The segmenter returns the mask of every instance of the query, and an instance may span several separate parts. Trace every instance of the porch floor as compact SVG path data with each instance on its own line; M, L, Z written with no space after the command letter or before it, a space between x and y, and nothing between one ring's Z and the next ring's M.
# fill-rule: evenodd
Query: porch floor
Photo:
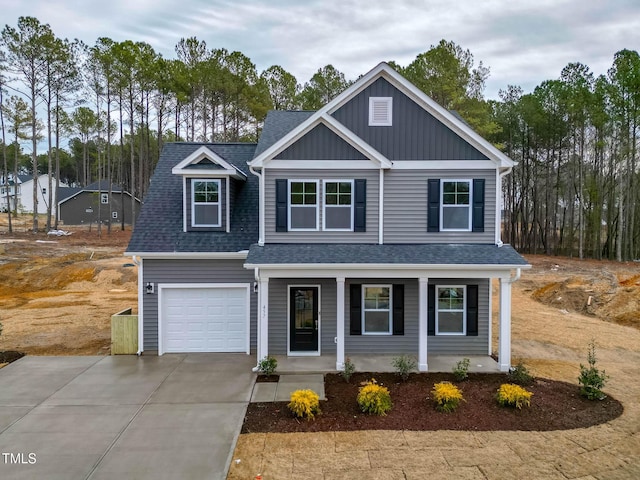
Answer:
M274 355L278 362L276 373L281 374L310 373L328 373L336 371L336 359L335 355L293 357L282 355ZM395 372L391 362L396 355L349 355L350 360L354 363L356 371L363 372ZM462 360L463 356L453 355L430 355L428 359L428 372L451 372L458 361ZM469 372L500 373L498 364L491 356L467 356L470 361Z

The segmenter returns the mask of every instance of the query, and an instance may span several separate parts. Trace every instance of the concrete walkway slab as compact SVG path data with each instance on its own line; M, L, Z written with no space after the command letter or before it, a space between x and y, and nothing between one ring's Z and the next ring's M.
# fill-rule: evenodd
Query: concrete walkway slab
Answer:
M291 394L296 390L309 389L315 391L319 396L320 400L325 400L324 378L324 374L280 374L278 382L273 382L255 383L251 397L251 402L255 403L262 402L289 402Z
M240 354L192 355L88 357L25 357L0 370L0 451L12 456L0 457L0 479L30 479L37 478L75 480L126 478L147 479L221 479L225 477L255 380L251 368L256 364L252 357Z

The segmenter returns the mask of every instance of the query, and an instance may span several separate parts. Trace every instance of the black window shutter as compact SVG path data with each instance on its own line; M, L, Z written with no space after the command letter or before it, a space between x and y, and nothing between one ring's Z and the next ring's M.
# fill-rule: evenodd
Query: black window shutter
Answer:
M286 232L288 229L288 181L285 179L276 179L276 232Z
M428 299L427 297L428 305L427 311L428 313L428 335L431 336L435 335L435 307L436 307L435 303L436 299L435 290L435 285L428 285Z
M393 286L393 301L392 299L393 307L393 335L404 335L404 284L397 284Z
M438 232L440 223L439 219L440 207L440 179L428 179L428 219L427 232Z
M484 232L484 213L485 181L484 179L473 179L473 202L472 225L472 232Z
M478 336L478 285L468 285L466 291L467 289L467 336Z
M354 204L354 232L366 232L366 179L355 179Z
M360 284L350 284L350 335L362 335L362 288Z

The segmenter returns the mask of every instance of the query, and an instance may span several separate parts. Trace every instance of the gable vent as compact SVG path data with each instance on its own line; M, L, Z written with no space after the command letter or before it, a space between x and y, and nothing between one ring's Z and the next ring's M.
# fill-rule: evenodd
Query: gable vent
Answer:
M369 97L369 126L392 126L392 97Z

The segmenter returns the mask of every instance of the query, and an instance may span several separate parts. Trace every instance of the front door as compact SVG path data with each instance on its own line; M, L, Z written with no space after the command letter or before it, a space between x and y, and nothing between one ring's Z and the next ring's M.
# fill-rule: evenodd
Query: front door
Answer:
M319 304L319 287L295 287L291 286L290 291L290 352L318 352L318 332Z

